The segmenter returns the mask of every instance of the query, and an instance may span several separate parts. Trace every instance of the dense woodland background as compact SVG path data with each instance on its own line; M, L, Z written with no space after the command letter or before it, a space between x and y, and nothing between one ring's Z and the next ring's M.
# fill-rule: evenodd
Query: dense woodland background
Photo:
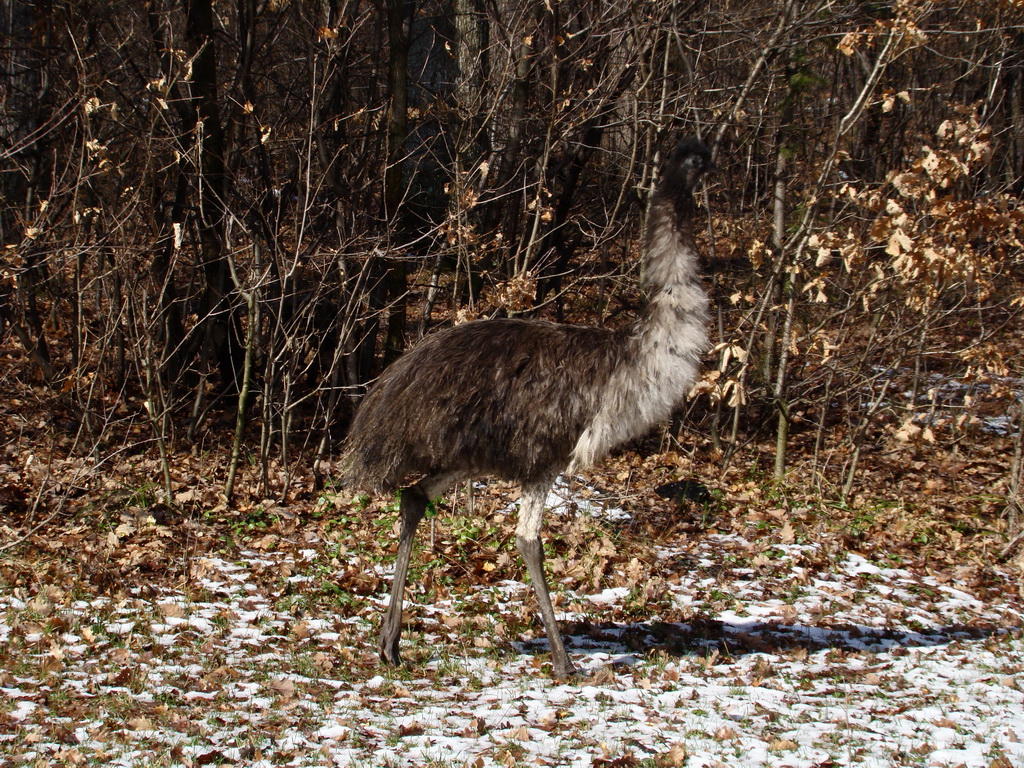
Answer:
M953 487L989 515L985 524L1011 535L1019 507L1024 279L1024 5L1018 0L927 2L919 0L235 0L3 0L0 4L0 329L4 509L34 524L131 467L164 503L185 505L202 480L230 500L242 483L258 498L286 500L313 466L329 482L345 426L368 381L425 332L452 322L505 314L621 326L636 315L638 258L648 197L662 155L678 136L697 134L714 147L718 168L704 188L706 269L718 310L704 378L674 430L682 454L698 445L706 468L723 474L738 458L841 502L892 490L911 472L921 493ZM196 459L184 473L177 457Z

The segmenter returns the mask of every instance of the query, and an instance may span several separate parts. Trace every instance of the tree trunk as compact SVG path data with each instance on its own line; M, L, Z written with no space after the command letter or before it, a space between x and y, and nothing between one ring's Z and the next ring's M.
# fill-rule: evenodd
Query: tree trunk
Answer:
M387 0L387 23L389 35L389 74L388 78L390 99L387 121L388 151L388 164L385 172L384 211L386 225L390 231L388 240L393 251L405 245L401 214L407 192L406 176L404 172L406 145L408 134L408 60L409 44L404 0ZM384 365L399 357L405 346L405 319L407 303L406 264L404 254L385 266L384 286L388 303L388 315L384 348Z
M199 257L205 274L205 285L198 330L202 339L202 356L215 359L225 391L238 392L244 349L241 344L236 302L230 290L229 273L224 251L225 204L228 190L226 167L226 134L221 117L218 99L219 87L213 0L189 0L186 9L186 34L192 55L191 107L198 161L193 180L198 194L198 228L200 243Z

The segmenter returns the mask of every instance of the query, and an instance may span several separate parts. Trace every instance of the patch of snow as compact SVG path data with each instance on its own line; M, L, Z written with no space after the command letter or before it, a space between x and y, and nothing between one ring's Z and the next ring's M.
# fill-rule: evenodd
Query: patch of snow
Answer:
M587 600L597 605L610 605L618 603L629 594L630 589L626 587L618 587L616 588L607 588L598 593L586 596Z

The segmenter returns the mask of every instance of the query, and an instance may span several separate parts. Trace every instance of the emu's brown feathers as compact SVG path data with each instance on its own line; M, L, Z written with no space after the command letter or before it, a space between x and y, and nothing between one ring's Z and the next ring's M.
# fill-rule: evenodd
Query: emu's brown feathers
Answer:
M619 364L624 348L619 334L602 328L563 325L527 320L502 319L463 324L432 335L388 369L363 401L351 431L350 444L360 446L347 470L353 486L387 493L419 478L455 470L467 476L489 475L526 482L550 475L552 467L566 467L579 436L597 412L599 397L611 373Z

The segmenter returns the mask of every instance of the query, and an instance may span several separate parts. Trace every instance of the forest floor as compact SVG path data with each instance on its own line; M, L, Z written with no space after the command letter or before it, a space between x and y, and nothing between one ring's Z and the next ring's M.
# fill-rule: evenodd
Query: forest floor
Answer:
M548 574L572 656L585 675L570 682L552 682L542 625L514 543L516 489L497 484L458 489L421 527L403 638L404 668L388 669L376 661L375 632L387 595L395 548L396 505L312 489L311 479L293 478L284 504L252 495L227 503L217 492L223 469L203 450L173 457L175 503L159 502L160 464L145 454L120 454L99 472L82 458L47 462L52 518L32 509L41 471L20 442L0 460L0 765L246 766L970 766L1008 768L1024 765L1024 580L1016 565L996 562L1005 538L994 501L974 488L991 486L1002 460L915 470L913 456L864 467L864 491L846 504L826 503L798 465L783 487L757 475L754 454L741 455L726 475L702 477L712 492L698 502L660 498L653 488L700 472L701 458L662 449L618 456L592 475L560 484L546 528Z

